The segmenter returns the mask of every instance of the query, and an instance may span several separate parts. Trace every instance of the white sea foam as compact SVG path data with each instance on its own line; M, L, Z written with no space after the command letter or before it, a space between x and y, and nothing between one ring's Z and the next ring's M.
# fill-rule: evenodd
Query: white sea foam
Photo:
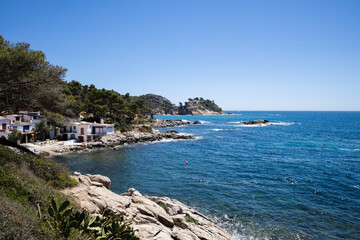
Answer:
M244 124L236 125L234 126L241 127L265 127L274 125L279 126L288 126L296 124L300 124L301 123L287 122L272 122L270 123L253 124L248 125Z
M249 125L242 124L238 125L234 125L237 127L266 127L272 125L270 124L255 124Z
M210 129L213 131L231 131L234 129Z
M340 148L341 151L346 151L355 152L360 151L360 149L350 149Z
M191 134L187 133L178 133L178 135L185 136L191 136Z
M157 143L163 143L174 142L183 141L186 139L164 139L157 141L153 141L152 143L156 144Z
M239 240L257 240L261 239L265 240L269 240L270 239L265 236L261 238L260 238L253 236L251 236L251 233L248 228L244 226L241 222L236 219L230 217L226 214L209 214L210 218L214 221L221 227L227 230L234 239Z
M211 123L209 121L200 120L198 120L202 123L200 124L207 125Z
M296 124L297 123L291 122L273 122L275 123L270 123L270 125L275 125L288 126Z

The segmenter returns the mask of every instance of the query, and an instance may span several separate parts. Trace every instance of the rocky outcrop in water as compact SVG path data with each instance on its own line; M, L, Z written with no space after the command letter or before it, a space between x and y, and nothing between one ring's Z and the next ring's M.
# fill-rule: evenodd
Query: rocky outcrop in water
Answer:
M149 120L149 123L151 127L156 128L163 128L179 126L186 125L197 124L201 124L201 122L199 121L192 121L194 122L184 120L176 119L178 120L169 119L165 120L159 119L154 118L154 119Z
M221 228L213 221L192 208L176 200L165 197L144 196L138 191L132 188L120 195L116 194L109 190L110 186L110 179L100 175L85 175L75 172L73 177L79 182L78 186L73 188L62 190L64 194L69 196L83 209L93 215L101 215L106 207L109 211L109 213L119 219L122 215L127 219L132 219L132 225L137 235L140 239L147 240L208 240L231 240L233 239L227 231Z
M250 125L261 124L267 124L271 123L267 120L253 120L251 121L245 121L239 122L244 124L246 125Z

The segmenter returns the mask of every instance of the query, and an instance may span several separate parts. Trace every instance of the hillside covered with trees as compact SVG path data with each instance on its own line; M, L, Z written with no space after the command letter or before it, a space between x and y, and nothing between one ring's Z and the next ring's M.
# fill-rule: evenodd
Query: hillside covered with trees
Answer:
M205 99L201 97L189 98L187 102L180 102L178 107L166 98L159 95L151 94L145 94L147 95L142 95L138 97L131 97L134 99L139 99L143 101L146 107L150 109L152 115L206 115L223 114L223 110L213 101L208 99Z
M154 115L165 115L170 114L168 115L173 115L178 113L178 107L169 100L166 98L162 96L153 94L145 94L147 95L143 95L136 97L132 97L135 99L139 99L143 101L146 107L148 107Z
M46 56L42 51L32 50L29 43L11 43L7 41L0 34L0 114L10 114L19 112L20 110L35 111L40 111L56 126L60 126L65 121L78 118L80 113L84 116L86 120L99 121L101 117L108 123L114 123L117 129L127 130L134 121L141 121L152 112L146 107L141 99L132 99L128 93L123 95L113 90L99 89L92 85L83 85L76 81L67 82L64 80L67 69L59 66L54 66L46 60Z

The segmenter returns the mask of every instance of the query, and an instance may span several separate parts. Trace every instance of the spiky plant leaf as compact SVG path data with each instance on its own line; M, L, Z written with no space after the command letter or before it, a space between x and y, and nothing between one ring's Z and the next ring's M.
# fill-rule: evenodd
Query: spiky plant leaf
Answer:
M67 200L63 202L58 211L61 212L65 210L70 204L71 203Z

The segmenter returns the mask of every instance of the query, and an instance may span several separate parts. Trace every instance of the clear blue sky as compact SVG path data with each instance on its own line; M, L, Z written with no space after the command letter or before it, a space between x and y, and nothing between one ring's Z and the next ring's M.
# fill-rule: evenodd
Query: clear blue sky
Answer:
M201 97L213 99L225 110L360 110L360 0L346 0L253 1L214 1L210 0L168 1L147 0L143 1L132 0L124 1L38 1L10 1L0 0L0 34L6 39L12 42L28 42L35 49L44 51L50 63L68 68L66 80L76 80L84 84L93 84L100 88L113 89L123 94L139 95L149 93L159 94L166 97L176 104L190 97Z

